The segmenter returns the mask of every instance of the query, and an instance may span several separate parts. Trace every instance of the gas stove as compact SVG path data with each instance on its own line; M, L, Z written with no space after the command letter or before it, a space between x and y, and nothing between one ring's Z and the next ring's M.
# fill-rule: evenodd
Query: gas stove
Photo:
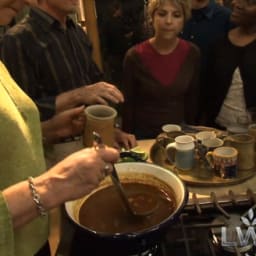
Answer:
M202 198L198 198L197 194L193 193L191 198L188 202L181 215L178 222L170 228L161 244L161 256L202 256L237 255L252 256L256 255L256 238L254 226L256 223L256 212L255 207L256 199L256 195L252 190L248 190L243 194L236 195L230 190L226 196L217 197L214 192L210 193L209 197ZM245 243L241 245L242 241Z
M161 242L137 254L128 255L124 252L121 256L217 256L221 255L256 256L256 234L254 226L256 226L256 209L254 209L256 202L256 194L250 189L242 194L236 194L230 191L225 196L217 197L214 191L204 198L200 198L196 193L193 193L178 219L168 230ZM86 245L79 243L79 237L74 235L69 243L69 249L61 243L59 247L57 255L66 255L79 256L85 255L96 256L104 255L111 256L105 250L105 254L95 252ZM68 241L64 240L65 244Z

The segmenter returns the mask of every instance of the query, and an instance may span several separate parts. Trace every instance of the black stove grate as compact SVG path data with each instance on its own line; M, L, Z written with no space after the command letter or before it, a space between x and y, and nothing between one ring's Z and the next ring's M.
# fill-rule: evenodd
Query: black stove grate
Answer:
M222 227L227 226L227 222L225 219L229 220L234 212L235 214L240 216L244 215L249 209L255 205L255 194L250 189L244 194L235 195L231 190L226 196L219 198L212 192L208 197L199 199L196 194L193 194L180 217L179 222L170 228L161 245L163 256L220 256L229 256L233 255L242 256L255 256L256 249L254 245L250 250L244 252L240 252L238 247L230 252L222 248L219 243L214 243L213 230ZM220 216L224 216L221 221L216 221Z

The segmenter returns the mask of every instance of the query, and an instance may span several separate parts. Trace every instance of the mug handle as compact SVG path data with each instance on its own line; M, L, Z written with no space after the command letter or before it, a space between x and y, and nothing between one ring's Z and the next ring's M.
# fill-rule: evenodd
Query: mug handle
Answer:
M172 142L174 143L171 143L166 146L166 150L167 158L171 164L174 164L175 160L176 148L176 142Z
M223 137L223 142L225 143L222 143L226 146L232 146L232 143L234 140L232 137L228 136L224 138Z
M214 168L213 156L213 152L211 151L209 152L207 152L206 156L205 154L206 159L209 164L211 168Z
M174 140L174 139L171 138L166 135L159 135L158 137L157 135L156 142L157 143L162 146L165 147L169 144L175 141Z

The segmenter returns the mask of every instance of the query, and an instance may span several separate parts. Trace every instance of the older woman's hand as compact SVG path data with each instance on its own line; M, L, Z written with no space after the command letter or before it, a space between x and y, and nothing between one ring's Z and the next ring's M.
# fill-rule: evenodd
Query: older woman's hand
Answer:
M101 181L112 171L112 164L118 160L119 156L118 151L113 148L111 148L107 147L97 149L93 148L86 148L71 155L60 162L44 174L34 179L35 185L38 189L38 191L41 196L42 202L48 209L66 201L79 198L89 193L98 186ZM46 186L41 192L39 184L43 184ZM47 189L47 191L43 190Z
M3 190L2 192L5 199L8 204L9 211L12 218L14 228L20 227L40 214L42 210L47 211L58 206L67 201L79 198L89 193L98 186L105 176L109 174L112 170L112 164L118 160L119 156L119 152L113 148L104 147L99 149L91 148L86 148L75 153L69 156L41 175L32 179L33 189L38 196L39 202L35 205L34 197L29 186L27 181L22 181ZM39 211L37 206L40 202L41 210Z

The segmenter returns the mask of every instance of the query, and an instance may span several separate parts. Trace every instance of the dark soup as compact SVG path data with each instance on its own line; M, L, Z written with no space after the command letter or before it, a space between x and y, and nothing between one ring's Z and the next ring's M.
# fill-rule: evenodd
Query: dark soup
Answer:
M80 224L87 228L95 231L109 234L120 233L135 232L143 230L153 226L161 222L173 213L176 207L176 203L172 189L166 186L159 188L153 185L136 182L128 182L126 183L122 183L129 200L133 206L138 211L149 211L147 210L155 206L155 210L150 215L143 217L136 217L130 215L124 206L118 193L113 185L101 189L89 196L80 208L79 219Z

